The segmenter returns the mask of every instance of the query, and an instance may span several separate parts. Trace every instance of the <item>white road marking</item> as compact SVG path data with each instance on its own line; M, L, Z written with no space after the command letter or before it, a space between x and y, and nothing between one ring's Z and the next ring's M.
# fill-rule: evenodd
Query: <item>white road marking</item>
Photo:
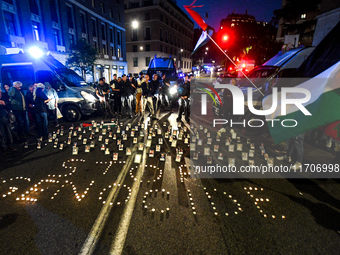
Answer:
M104 227L107 219L109 215L112 208L110 204L112 202L113 204L118 195L122 185L112 185L112 188L93 226L85 242L84 243L79 255L89 255L93 253L96 247L96 245ZM114 182L117 184L121 184L125 178L130 168L135 153L128 158L128 159L122 170L118 176L117 180ZM135 145L133 151L136 151L138 145Z
M123 254L122 253L129 228L129 227L135 206L135 205L140 187L140 185L145 168L146 160L147 157L146 148L144 148L143 155L143 159L141 164L136 175L136 180L133 185L132 188L131 196L126 205L122 216L119 224L117 232L115 236L115 239L111 246L110 250L110 254L115 255Z

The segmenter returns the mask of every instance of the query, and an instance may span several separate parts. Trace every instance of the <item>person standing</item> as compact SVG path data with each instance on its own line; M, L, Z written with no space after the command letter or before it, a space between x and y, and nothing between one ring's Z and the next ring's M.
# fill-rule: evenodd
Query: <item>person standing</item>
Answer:
M10 98L8 94L9 90L10 90L10 86L6 84L4 86L4 90L5 90L2 94L2 96L3 100L9 103L8 107L11 109L11 105Z
M153 117L155 117L155 114L153 106L153 98L155 90L153 86L153 83L149 82L149 75L147 74L145 74L144 79L144 81L141 86L142 88L143 106L143 113L145 114L147 104L149 108L152 116Z
M13 146L13 137L11 131L10 123L8 119L8 111L10 110L10 106L9 101L5 98L3 98L3 94L1 90L0 91L0 148L3 154L5 154L9 151L7 150L14 151L16 150ZM7 149L6 144L9 148Z
M165 104L169 107L170 111L171 114L172 112L172 102L170 99L170 80L166 78L166 74L163 74L162 77L162 81L160 89L159 88L160 94L161 108L165 109Z
M141 86L144 81L144 76L142 72L139 73L140 77L137 79L136 90L136 117L139 113L141 116L142 112L142 99L141 101L142 95L142 88Z
M158 79L158 75L156 72L154 75L153 73L153 78L151 82L154 89L153 98L153 107L155 112L157 112L158 108L158 93L160 85L160 83Z
M49 118L54 120L55 124L55 127L59 127L59 123L57 115L57 110L59 97L58 97L57 93L54 88L53 89L51 85L49 82L45 82L45 93L48 98L51 99L48 103L47 113Z
M32 124L33 123L37 128L36 124L36 120L34 108L34 103L33 96L34 86L32 83L28 88L28 92L26 93L26 97L25 97L27 105L27 108L28 116L30 124Z
M132 118L132 102L133 88L130 82L125 74L122 75L122 80L120 84L121 99L122 107L122 112L123 116L127 117Z
M181 121L182 116L183 112L185 115L185 119L188 123L190 121L189 116L189 106L190 88L190 83L188 79L188 75L186 73L184 77L184 82L182 83L178 89L179 99L179 111L177 119L178 122Z
M135 109L136 107L136 94L137 82L136 80L131 73L128 75L132 88L133 86L132 101L132 109Z
M117 79L117 75L115 74L113 75L113 79L114 80L110 81L110 86L113 93L114 103L114 107L113 111L114 111L116 116L119 116L117 115L121 114L121 102L120 89L120 85Z
M34 96L33 96L35 104L35 110L38 127L38 135L40 140L47 139L48 133L48 126L47 107L47 103L51 101L44 92L45 87L43 83L38 83L37 86L36 90L34 92Z
M28 119L27 108L25 98L23 93L21 89L22 89L22 83L19 81L15 81L9 91L8 94L10 98L12 110L16 118L17 124L17 131L21 139L26 139L26 135L31 135L29 132L29 124Z

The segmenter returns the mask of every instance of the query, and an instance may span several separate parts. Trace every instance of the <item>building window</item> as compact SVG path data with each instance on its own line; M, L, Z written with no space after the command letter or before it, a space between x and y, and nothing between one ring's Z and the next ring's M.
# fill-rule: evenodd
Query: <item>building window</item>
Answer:
M121 56L121 51L118 47L117 51L117 55L119 59Z
M121 43L121 31L118 30L117 33L117 45L119 45L120 47Z
M57 14L58 8L56 1L57 0L50 0L50 4L51 16L51 20L56 23L59 23L58 16L58 12Z
M120 22L121 22L121 18L120 13L117 13L117 21Z
M137 52L137 45L133 45L133 52Z
M105 7L103 2L101 2L100 6L101 4L101 11L104 15L105 13Z
M40 41L40 24L36 22L32 21L32 27L34 40L39 41Z
M163 41L163 30L164 29L160 28L160 40Z
M92 33L93 37L97 37L97 34L96 21L95 19L92 19Z
M112 43L113 45L114 41L114 31L112 27L110 27L110 43Z
M145 40L151 40L151 27L145 27Z
M56 45L62 45L60 43L59 34L59 30L57 29L53 29L53 33L54 41Z
M146 57L145 60L145 66L149 66L150 61L150 57Z
M7 33L11 35L17 35L16 25L15 18L14 14L6 11L3 11L4 18L5 20L5 24L7 29Z
M70 44L73 45L75 44L75 36L73 34L69 34Z
M171 32L170 37L170 43L173 44L173 36Z
M95 1L97 0L92 0L92 7L95 8Z
M71 6L66 5L67 22L69 28L75 29L74 28L73 15L73 11Z
M110 48L110 52L111 56L114 56L114 47L111 46Z
M103 48L102 49L103 55L106 55L106 45L104 43L102 46Z
M30 12L37 15L41 15L39 13L39 9L38 0L29 0L29 2Z
M137 33L137 29L132 29L132 39L133 41L137 41L138 39Z
M146 44L146 49L144 50L149 51L150 51L150 44Z
M138 67L138 58L134 57L136 58L133 58L133 67Z
M101 25L102 39L102 40L106 41L106 31L105 24L102 23Z
M109 12L109 13L111 20L113 17L113 11L110 7Z
M82 13L81 11L80 16L80 22L81 32L85 34L87 33L86 30L86 20L85 13Z
M168 31L166 29L165 34L165 39L167 43L168 41Z
M150 20L150 13L148 12L146 13L145 14L145 20Z

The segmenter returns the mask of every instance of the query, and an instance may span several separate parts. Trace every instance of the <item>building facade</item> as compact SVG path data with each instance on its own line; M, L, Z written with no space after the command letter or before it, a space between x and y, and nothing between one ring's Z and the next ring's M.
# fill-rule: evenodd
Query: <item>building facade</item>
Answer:
M65 64L70 47L74 43L81 39L83 39L97 50L99 54L94 69L94 74L87 77L87 82L98 81L99 77L104 77L109 81L114 73L121 75L127 72L124 20L124 4L122 0L116 0L112 1L104 0L101 1L93 0L4 0L1 3L0 33L4 36L0 36L0 54L13 54L21 52L27 52L30 47L36 46L46 52L50 52L56 59Z
M185 72L191 72L192 66L191 53L193 49L193 44L194 24L182 10L171 0L125 0L125 14L126 44L128 68L130 73L136 74L143 70L147 69L150 61L156 54L159 57L173 57L178 68Z

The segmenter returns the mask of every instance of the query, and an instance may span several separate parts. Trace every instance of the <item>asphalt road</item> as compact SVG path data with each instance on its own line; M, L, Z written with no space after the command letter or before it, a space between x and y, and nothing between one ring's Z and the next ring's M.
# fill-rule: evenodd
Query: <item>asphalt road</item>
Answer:
M81 122L91 123L92 118L74 124L73 130L70 123L62 123L64 130L63 136L54 129L59 144L54 148L54 141L43 143L41 149L37 149L35 139L31 138L28 149L17 143L18 151L1 156L0 195L0 254L339 254L340 232L340 179L329 179L243 178L239 179L215 178L203 178L189 170L189 165L195 163L190 156L190 144L195 133L186 122L180 128L175 121L177 115L164 112L157 120L143 121L139 119L105 120L102 126L100 116L94 119L98 126L98 133L95 127L77 129ZM256 144L255 160L263 160L258 151L258 144L263 143L271 157L275 157L275 146L265 133L242 134L242 129L234 129L247 149L247 137ZM328 163L334 156L323 147L305 144L305 162L321 160ZM200 130L199 125L209 126L213 117L210 113L204 120L192 116L191 123L204 138L204 130ZM86 145L95 140L95 147L86 153L82 138L88 138ZM167 132L176 137L176 146L165 137ZM77 141L78 155L72 155L72 144ZM229 152L221 145L221 152L228 158ZM103 143L110 151L110 155L101 149ZM183 150L181 158L177 161L178 148ZM124 149L120 151L117 142L120 138ZM215 140L217 129L209 129ZM162 153L166 154L165 161L159 161ZM222 141L229 135L228 131L222 134ZM149 150L155 150L154 157L150 157ZM194 102L199 103L200 95L196 95ZM113 161L113 155L118 152L118 159ZM127 148L131 148L131 155L126 155ZM71 144L66 143L70 132ZM160 152L156 152L156 145L160 145ZM134 163L139 154L140 163ZM185 139L190 133L190 138L186 144ZM60 143L64 144L63 150L59 149ZM158 144L161 137L164 144ZM152 147L147 147L149 139ZM128 135L125 139L123 131ZM102 136L102 141L97 140Z

